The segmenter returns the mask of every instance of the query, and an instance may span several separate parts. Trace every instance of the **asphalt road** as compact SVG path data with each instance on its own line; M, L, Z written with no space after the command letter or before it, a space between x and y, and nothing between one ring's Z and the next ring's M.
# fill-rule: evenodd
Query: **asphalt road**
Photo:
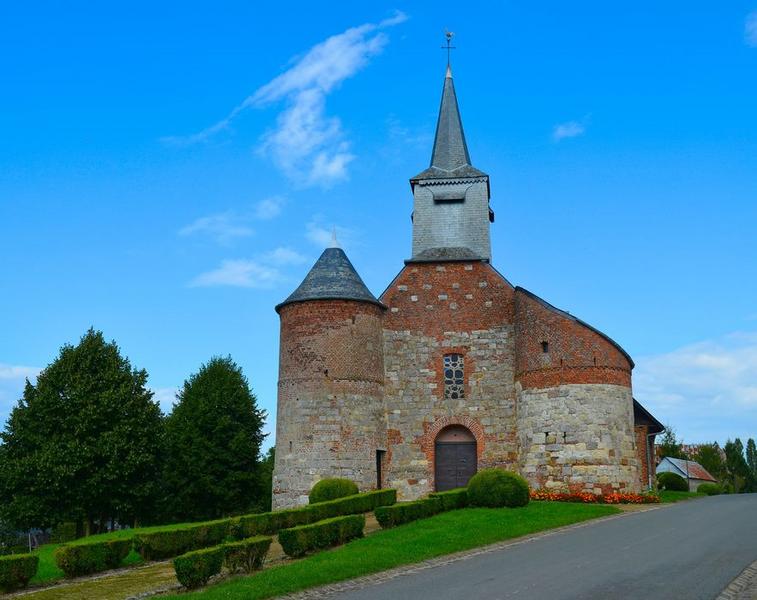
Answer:
M572 600L577 599L712 600L745 568L757 559L757 494L712 497L683 502L673 506L637 513L558 533L490 553L405 575L360 589L329 596L341 600L448 600L497 599Z

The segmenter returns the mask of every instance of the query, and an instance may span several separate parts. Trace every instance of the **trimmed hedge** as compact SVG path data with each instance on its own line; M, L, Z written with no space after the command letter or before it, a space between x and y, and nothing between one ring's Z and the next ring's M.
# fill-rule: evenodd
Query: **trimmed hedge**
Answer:
M175 557L197 549L205 548L217 545L229 538L238 539L239 535L237 519L223 519L191 525L187 525L148 533L141 533L134 536L134 547L146 561L151 561Z
M190 589L199 587L205 584L212 576L220 573L224 562L225 548L222 544L211 548L207 548L186 553L175 558L173 562L177 579L183 586Z
M259 535L270 535L275 534L280 530L313 523L334 517L369 512L374 510L378 507L390 505L396 503L396 489L386 489L368 492L320 503L309 505L303 507L239 517L235 519L238 539Z
M518 507L527 505L529 501L529 489L527 481L518 474L498 468L488 468L478 472L469 480L467 488L467 497L469 505L487 507Z
M718 495L724 492L720 485L715 483L702 483L697 488L697 493L703 493L709 496Z
M468 505L467 488L457 488L452 490L441 492L437 492L429 494L429 498L438 498L442 504L442 510L446 511L464 508Z
M278 535L279 541L284 551L288 556L295 557L302 556L310 551L339 545L356 538L362 537L365 524L365 515L350 515L332 518L314 523L281 530Z
M225 558L225 563L230 572L239 572L250 573L260 568L272 542L272 537L257 536L236 542L228 543L224 545Z
M662 472L657 475L658 488L673 491L689 491L689 486L686 479L677 474L670 472Z
M437 497L431 497L415 501L398 503L391 506L380 507L375 510L375 516L381 527L385 529L420 519L432 516L443 511L443 500Z
M132 547L132 539L116 539L116 540L76 543L63 545L56 549L54 553L55 562L67 577L74 577L118 568L129 553Z
M359 492L357 485L349 479L339 478L328 478L318 481L312 488L309 495L309 503L314 504L337 499L349 496L357 495Z
M13 554L15 555L0 556L0 592L6 593L18 589L26 587L29 581L37 572L39 557L31 554Z

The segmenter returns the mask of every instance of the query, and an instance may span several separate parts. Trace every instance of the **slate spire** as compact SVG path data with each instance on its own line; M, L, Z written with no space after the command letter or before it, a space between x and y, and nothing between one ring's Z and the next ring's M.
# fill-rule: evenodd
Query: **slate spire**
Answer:
M383 306L368 289L342 249L338 247L330 247L325 250L316 262L297 289L285 300L275 307L277 312L284 306L291 303L312 300L331 300L338 299L362 301Z
M430 166L446 171L453 171L461 167L471 164L460 115L450 66L448 63L445 77L441 102L437 124L434 144Z

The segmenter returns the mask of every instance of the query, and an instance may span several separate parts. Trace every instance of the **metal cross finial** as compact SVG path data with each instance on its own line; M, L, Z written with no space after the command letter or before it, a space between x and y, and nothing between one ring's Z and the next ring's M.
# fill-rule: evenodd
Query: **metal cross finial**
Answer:
M445 29L446 45L440 48L447 50L447 65L450 66L450 52L452 49L456 49L456 47L451 45L455 33Z

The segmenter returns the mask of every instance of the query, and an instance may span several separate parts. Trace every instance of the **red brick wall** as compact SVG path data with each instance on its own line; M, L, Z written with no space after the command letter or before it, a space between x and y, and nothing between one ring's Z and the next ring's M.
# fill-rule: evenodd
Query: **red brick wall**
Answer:
M653 454L648 455L647 446L648 448L648 426L644 425L636 425L634 429L636 441L636 449L639 462L639 479L642 489L646 489L649 485L649 469L648 460L654 460Z
M548 307L521 289L516 289L514 295L516 343L516 378L524 388L545 388L565 384L576 384L593 383L631 386L631 364L626 356L614 344L592 329L564 314ZM548 352L543 352L542 342L548 342Z

